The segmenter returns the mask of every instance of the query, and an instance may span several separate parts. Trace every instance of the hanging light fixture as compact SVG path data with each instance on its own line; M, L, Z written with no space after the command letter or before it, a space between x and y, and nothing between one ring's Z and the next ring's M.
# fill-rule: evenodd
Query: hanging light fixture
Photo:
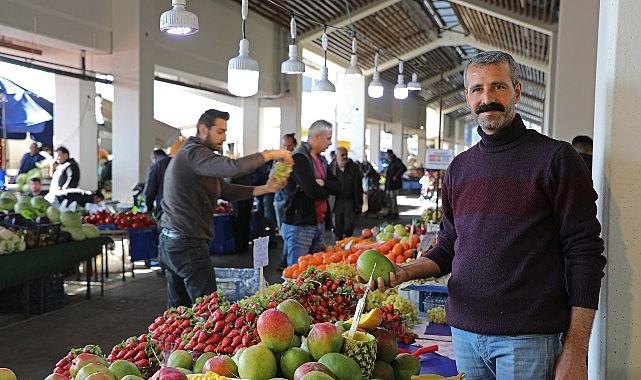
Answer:
M379 76L378 67L378 60L379 54L376 52L374 60L374 69L373 78L368 87L368 95L372 98L381 98L384 93L384 88Z
M160 32L172 35L188 35L195 34L199 29L198 17L193 13L186 10L186 0L172 0L172 9L165 12L160 16Z
M395 85L394 92L394 97L397 99L402 100L407 98L408 96L408 91L407 87L404 82L403 69L403 61L399 61L399 72L397 84Z
M305 72L305 66L303 62L299 59L298 54L298 48L296 44L296 23L294 15L292 15L290 23L290 32L292 40L292 44L289 45L289 59L285 61L281 64L281 72L284 74L301 74Z
M349 78L360 78L363 76L363 72L359 67L357 61L357 52L356 54L357 46L357 42L355 33L354 31L352 42L352 52L350 60L350 64L345 72L345 76Z
M332 93L336 91L334 85L328 78L327 58L328 38L325 26L325 30L322 36L322 47L324 51L324 65L321 69L321 79L315 83L312 89L313 92L319 92Z
M228 67L228 90L231 94L242 97L247 97L255 95L258 91L259 77L259 69L258 62L249 55L249 42L246 38L246 22L248 11L248 0L242 0L241 12L242 20L242 38L239 44L239 55L229 60Z
M407 89L411 91L419 91L422 89L421 84L422 83L418 82L418 78L416 73L413 73L412 76L412 80L408 83L407 84Z

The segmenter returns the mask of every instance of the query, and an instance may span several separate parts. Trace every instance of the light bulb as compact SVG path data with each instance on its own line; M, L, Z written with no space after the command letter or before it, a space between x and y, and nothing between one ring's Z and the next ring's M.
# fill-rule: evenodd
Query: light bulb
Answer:
M394 92L394 97L399 100L402 100L407 98L408 96L408 89L405 87L395 87Z
M421 84L422 83L418 82L418 78L416 73L413 73L412 75L412 79L407 85L408 90L413 91L419 91L423 88L421 88Z
M328 69L325 65L321 69L321 79L315 83L312 89L313 92L327 92L332 93L336 92L334 84L328 79Z
M230 59L228 66L228 90L231 94L242 97L246 97L254 95L258 92L259 76L259 67L257 62L249 54L249 41L246 39L242 39L239 44L239 54L237 57Z
M190 35L196 33L199 29L198 17L193 13L186 10L186 0L172 0L172 9L163 13L160 18L160 32L173 35Z
M380 98L383 96L384 92L384 88L382 83L380 80L378 71L375 71L372 80L368 86L368 95L372 98Z
M298 57L297 45L289 45L289 59L285 61L281 64L281 72L284 74L301 74L305 72L305 65Z
M398 75L398 80L394 90L394 97L397 99L402 100L407 98L408 96L408 91L407 87L404 83L404 78L402 74L402 73Z

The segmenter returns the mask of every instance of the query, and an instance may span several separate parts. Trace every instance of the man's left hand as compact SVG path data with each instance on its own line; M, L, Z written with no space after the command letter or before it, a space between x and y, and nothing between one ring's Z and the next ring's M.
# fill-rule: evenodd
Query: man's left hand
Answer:
M557 359L555 366L555 380L582 380L587 379L587 372L586 355L565 349L563 350Z
M285 187L287 183L287 179L281 180L280 181L275 179L271 174L266 184L265 185L267 189L268 192L276 192L281 189Z

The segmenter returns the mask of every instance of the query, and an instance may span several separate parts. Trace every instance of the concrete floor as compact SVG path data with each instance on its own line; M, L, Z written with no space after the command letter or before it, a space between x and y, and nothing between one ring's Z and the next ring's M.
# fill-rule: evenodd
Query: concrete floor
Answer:
M140 268L136 269L135 278L131 278L131 272L127 272L127 279L123 282L118 271L121 266L120 255L117 251L110 259L109 267L112 274L106 282L104 296L100 296L98 285L92 287L92 299L86 300L84 296L84 284L74 282L75 278L69 278L65 285L66 296L66 306L61 309L25 320L18 314L0 314L0 367L10 367L17 375L19 380L35 380L42 379L52 372L57 361L65 355L71 347L81 347L87 344L98 344L107 354L113 346L129 336L136 336L146 332L148 325L166 308L165 279L157 276L153 270ZM212 256L212 261L216 267L249 267L253 265L251 253ZM418 216L426 205L417 201L416 197L399 197L401 222L405 223ZM270 263L265 272L266 280L270 283L281 282L281 272L277 270L282 250L281 245L269 251ZM356 233L363 227L369 227L385 222L383 218L361 218ZM333 238L329 232L326 236L327 243L333 243Z

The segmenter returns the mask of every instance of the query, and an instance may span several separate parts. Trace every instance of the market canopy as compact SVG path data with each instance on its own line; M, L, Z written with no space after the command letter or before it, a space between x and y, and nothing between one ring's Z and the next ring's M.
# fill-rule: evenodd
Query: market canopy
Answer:
M38 141L45 145L52 146L53 128L53 104L47 100L36 95L5 78L0 77L0 94L4 94L6 99L4 107L0 107L0 115L4 108L6 114L4 118L0 118L0 128L4 128L2 124L2 119L6 124L7 138L14 139L25 139L28 131L34 140Z

